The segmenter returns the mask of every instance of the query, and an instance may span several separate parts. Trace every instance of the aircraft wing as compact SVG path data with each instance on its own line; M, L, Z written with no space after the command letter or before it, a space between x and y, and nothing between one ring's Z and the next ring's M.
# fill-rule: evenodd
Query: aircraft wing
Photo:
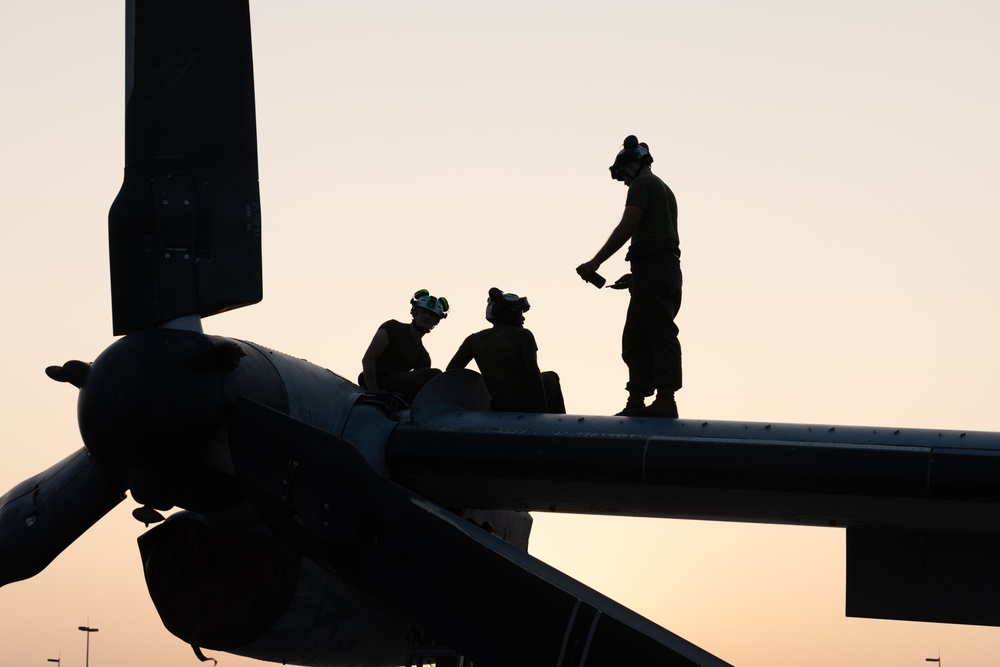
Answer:
M856 616L1000 626L995 600L1000 596L1000 578L994 566L1000 556L1000 434L984 432L736 422L487 412L460 397L474 395L471 377L453 378L450 371L440 381L458 386L432 388L414 404L411 422L398 425L388 439L384 455L394 481L442 506L752 522L847 528L847 614Z
M723 667L728 664L480 528L378 474L350 442L256 403L241 399L234 410L231 432L236 470L250 498L272 529L299 547L314 560L393 605L401 613L437 638L484 665L612 665L626 656L629 662L690 667Z
M1000 435L992 433L713 421L456 411L398 426L389 439L385 456L395 481L448 506L849 527L996 532L1000 527Z

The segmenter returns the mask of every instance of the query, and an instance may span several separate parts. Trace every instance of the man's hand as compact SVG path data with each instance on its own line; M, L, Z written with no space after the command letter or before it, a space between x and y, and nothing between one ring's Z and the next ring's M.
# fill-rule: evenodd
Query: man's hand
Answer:
M591 260L580 265L576 269L576 271L584 281L588 281L596 272L600 266L600 262L596 262L595 260Z
M577 267L577 272L583 280L592 284L599 288L603 287L605 283L605 279L596 272L596 268L601 264L592 259L591 261L583 264Z
M630 288L631 284L631 280L632 274L628 273L622 276L609 286L608 284L608 288L617 290L626 289Z

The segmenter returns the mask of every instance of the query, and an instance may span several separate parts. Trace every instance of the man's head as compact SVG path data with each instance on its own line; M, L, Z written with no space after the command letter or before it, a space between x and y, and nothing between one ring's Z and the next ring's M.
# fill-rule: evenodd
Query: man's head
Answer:
M486 319L490 322L496 324L503 324L513 326L521 326L524 322L523 313L527 312L530 308L527 298L511 293L504 293L496 287L490 289L486 309Z
M428 290L422 289L416 292L410 301L413 323L421 333L428 333L442 319L446 318L449 307L447 299L443 297L436 297L429 294Z
M646 143L640 143L634 135L629 135L624 141L621 149L616 156L614 163L609 169L614 180L624 181L627 185L635 178L642 169L649 166L653 160Z

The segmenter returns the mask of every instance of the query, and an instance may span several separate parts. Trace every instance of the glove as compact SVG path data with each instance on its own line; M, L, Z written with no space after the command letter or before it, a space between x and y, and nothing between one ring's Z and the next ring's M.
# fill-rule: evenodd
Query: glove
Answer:
M631 285L631 273L627 273L622 276L609 286L608 284L608 288L613 289L621 290L622 289L629 289Z

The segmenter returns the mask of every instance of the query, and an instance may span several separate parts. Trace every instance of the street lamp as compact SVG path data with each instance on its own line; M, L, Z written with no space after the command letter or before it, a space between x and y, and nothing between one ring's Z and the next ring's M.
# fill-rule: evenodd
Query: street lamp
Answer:
M86 626L79 626L78 629L85 632L87 637L86 646L86 654L85 667L89 667L89 640L90 634L99 630L99 629Z
M57 667L61 667L61 651L60 653L60 657L56 659L47 659L48 662L52 662L57 664Z
M930 662L937 663L937 667L941 667L941 662L940 651L937 658L925 658L925 662Z

